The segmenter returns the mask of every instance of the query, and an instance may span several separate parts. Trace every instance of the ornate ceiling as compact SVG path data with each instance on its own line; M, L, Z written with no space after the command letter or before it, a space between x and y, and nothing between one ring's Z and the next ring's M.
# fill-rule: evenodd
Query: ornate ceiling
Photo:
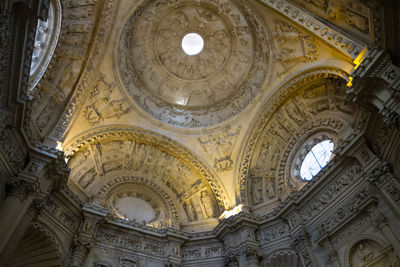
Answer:
M66 1L63 16L63 31L49 67L35 91L35 101L32 108L33 124L39 136L50 136L47 141L61 140L71 171L69 186L84 200L109 208L115 217L135 223L142 223L156 228L172 227L198 231L215 226L218 218L223 212L243 203L259 214L276 206L289 194L304 187L304 183L296 175L304 144L311 145L322 136L338 141L346 135L354 119L353 110L344 104L343 89L354 66L353 62L368 40L370 21L363 19L369 9L363 5L359 16L352 16L361 2L348 8L333 8L331 4L322 18L330 20L333 24L325 24L308 13L320 8L317 1L285 1L280 4L274 1L186 0L123 1L101 3ZM182 48L182 40L187 33L198 33L205 43L202 51L195 55L187 55ZM345 31L338 30L332 10L345 17ZM60 109L64 109L62 117L57 121L52 114ZM128 207L136 205L143 215L137 216ZM309 11L298 8L306 2ZM352 38L346 31L361 38Z
M210 126L223 122L236 115L248 106L259 91L270 69L271 57L269 33L259 19L243 1L160 1L144 1L127 21L120 38L118 49L118 64L121 80L133 101L147 113L161 121L170 125L187 128L197 128ZM183 37L190 32L196 33L204 38L204 50L195 56L186 55L181 46Z

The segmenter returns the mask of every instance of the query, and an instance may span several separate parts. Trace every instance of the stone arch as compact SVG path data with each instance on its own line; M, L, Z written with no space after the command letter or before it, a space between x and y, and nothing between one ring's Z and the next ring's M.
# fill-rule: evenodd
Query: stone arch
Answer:
M152 181L148 179L136 177L128 176L122 176L114 179L104 185L100 188L95 196L95 201L103 203L112 195L114 191L122 187L128 186L131 184L143 185L149 188L156 193L151 197L160 199L167 205L165 205L168 210L168 216L172 221L172 225L179 223L179 215L183 213L178 207L174 201L165 190L156 184Z
M47 226L38 222L34 222L27 230L14 253L11 257L7 265L15 267L20 266L64 266L66 263L66 252L56 234Z
M383 264L390 262L385 260L385 259L389 260L390 254L388 250L387 254L381 250L385 249L386 243L376 236L370 235L362 235L357 238L346 246L345 250L343 255L345 264L350 267L360 266L366 264L366 266L372 266L368 264L370 264L375 260L381 256ZM378 265L381 266L390 266L392 265ZM382 259L382 253L385 256ZM377 260L381 263L381 261Z
M84 183L79 179L85 179L92 184L98 176L110 178L132 176L144 178L151 178L150 180L157 181L156 185L167 185L164 190L168 192L174 191L174 198L178 199L182 205L186 203L185 199L194 201L192 196L196 195L196 203L191 203L204 213L208 210L202 208L203 202L211 198L212 204L215 200L215 209L213 218L217 216L230 205L224 189L216 176L207 165L202 162L190 151L173 140L159 134L141 129L129 127L110 127L98 129L84 134L65 144L65 154L69 161L69 166L71 167L70 184L74 181L75 187L80 185L80 191L89 192L91 196L98 188ZM100 162L99 157L103 149L107 157L101 166L94 167L96 163ZM180 186L185 184L185 179L191 183L186 185L187 190L176 191ZM74 167L79 166L86 169L82 171ZM114 165L105 165L112 161ZM151 157L157 157L157 160L152 160ZM181 178L176 180L178 173ZM135 162L142 158L141 162ZM211 218L209 213L206 217ZM172 172L176 176L170 175ZM159 159L162 157L167 160Z
M285 103L288 103L289 100L294 101L294 95L307 87L307 85L314 84L323 81L329 82L335 84L342 83L340 86L348 79L348 74L343 70L331 67L323 67L321 68L312 69L301 74L292 79L276 90L273 96L266 101L260 109L257 116L255 116L256 120L252 122L246 135L246 137L241 149L240 162L238 169L236 189L237 202L240 203L251 206L251 201L248 194L249 186L249 180L251 177L251 172L253 156L257 148L258 142L262 138L263 132L268 123L273 119ZM343 122L351 120L351 116L345 116L345 120L341 113L346 113L344 112L337 112L335 113L341 117L337 123ZM303 137L297 133L292 134L298 138ZM276 124L281 128L285 126ZM331 116L325 117L325 119L329 119ZM314 104L318 106L318 101ZM314 109L318 112L318 107ZM288 150L284 152L288 155ZM293 118L287 120L293 121ZM323 115L318 118L322 119Z

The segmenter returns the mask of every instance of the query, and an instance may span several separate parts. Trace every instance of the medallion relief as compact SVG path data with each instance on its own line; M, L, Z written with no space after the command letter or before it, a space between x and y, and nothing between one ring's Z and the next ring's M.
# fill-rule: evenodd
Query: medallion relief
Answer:
M186 128L202 128L220 123L238 114L248 105L261 88L269 70L270 46L266 30L251 10L240 1L209 0L200 2L179 0L172 2L158 1L147 1L140 6L127 22L121 36L118 49L118 64L120 77L123 85L134 102L152 116L170 125ZM187 54L184 47L188 43L183 41L190 35L195 35L203 43L199 53Z

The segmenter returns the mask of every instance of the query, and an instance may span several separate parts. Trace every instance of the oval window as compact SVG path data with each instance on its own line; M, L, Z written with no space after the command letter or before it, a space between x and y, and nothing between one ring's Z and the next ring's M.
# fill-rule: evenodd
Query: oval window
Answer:
M309 181L324 167L325 167L331 158L333 153L332 153L334 145L331 140L326 140L319 143L312 147L312 149L308 152L301 165L300 171L300 175L302 179Z

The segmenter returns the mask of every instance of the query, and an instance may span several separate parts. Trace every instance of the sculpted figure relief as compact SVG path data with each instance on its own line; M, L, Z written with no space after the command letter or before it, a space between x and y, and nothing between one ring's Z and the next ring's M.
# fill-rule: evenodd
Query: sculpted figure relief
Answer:
M203 191L202 193L201 191L201 201L205 212L206 218L210 218L214 217L214 206L210 196L208 192L207 191Z
M205 138L198 138L199 143L212 159L214 162L214 166L217 171L220 172L228 171L232 169L233 162L231 158L232 151L236 142L236 141L241 129L240 125L235 131L226 131L220 134L209 135Z
M296 0L294 1L314 12L318 15L327 20L331 22L339 25L346 29L358 31L364 33L369 30L369 19L370 10L363 1L355 0L357 1L341 0Z
M188 128L202 128L222 122L240 113L252 100L267 76L270 51L269 39L261 21L251 12L243 11L248 9L244 1L216 1L210 0L200 1L174 1L173 4L160 0L155 1L144 1L138 11L133 14L125 26L119 43L118 58L119 71L123 85L136 103L150 115L163 122L174 126ZM187 33L197 33L202 39L205 45L200 52L194 55L186 54L182 48L182 41ZM221 164L221 168L229 168L226 162Z
M296 63L301 62L308 62L315 61L318 57L318 52L316 44L314 39L309 35L304 34L291 25L286 22L278 20L275 20L275 30L273 34L281 48L277 54L276 58L281 64L284 70L279 74L281 75L285 73L291 69Z
M119 119L122 115L128 113L130 110L126 105L124 100L112 100L113 87L116 85L107 83L102 76L97 84L90 94L91 99L90 100L91 102L85 108L83 112L83 116L88 123L92 125L96 125L102 121L106 119L115 118Z
M330 79L325 80L319 79L300 90L297 90L289 99L279 105L269 116L267 121L264 125L258 141L251 157L250 170L249 176L251 181L247 186L249 197L249 202L258 205L262 195L263 199L261 202L267 202L288 193L297 191L302 185L302 181L298 173L300 173L300 163L291 159L296 156L294 153L290 154L294 147L300 146L302 137L305 136L317 128L324 129L331 132L339 132L348 126L344 118L352 108L344 103L343 99L344 93L341 89L341 84L337 84L336 80ZM342 114L343 118L323 118L323 114L328 110L339 112L346 109L346 112ZM262 193L258 192L259 182L253 177L265 177L262 183ZM323 203L315 203L314 207L317 211ZM342 105L347 107L339 110L336 105ZM319 120L317 116L322 116ZM349 179L345 177L341 181L344 179Z

